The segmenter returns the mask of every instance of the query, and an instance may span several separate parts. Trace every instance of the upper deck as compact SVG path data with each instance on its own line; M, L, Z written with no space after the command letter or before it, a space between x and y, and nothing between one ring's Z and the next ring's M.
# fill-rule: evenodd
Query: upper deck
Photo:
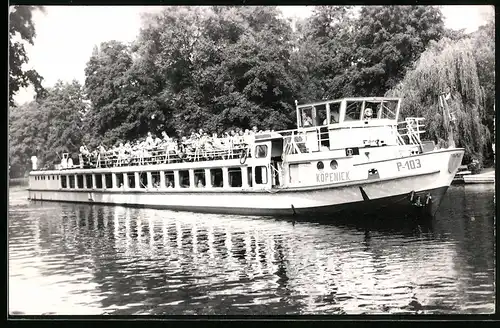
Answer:
M304 128L316 126L335 125L339 127L348 127L358 125L365 121L380 121L380 123L391 124L396 125L398 120L401 102L401 98L377 97L362 97L358 98L346 98L334 100L327 100L319 102L298 105L296 100L296 108L297 128Z

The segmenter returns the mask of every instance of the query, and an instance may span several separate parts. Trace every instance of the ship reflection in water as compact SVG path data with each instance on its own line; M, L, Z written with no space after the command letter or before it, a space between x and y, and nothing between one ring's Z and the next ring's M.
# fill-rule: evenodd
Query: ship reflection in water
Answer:
M361 221L348 218L331 223L281 220L269 217L261 218L199 214L119 207L30 202L26 201L26 190L10 189L9 208L9 314L233 314L238 315L277 314L493 313L495 301L494 272L494 186L462 186L450 188L436 217L426 221L404 220L385 222L369 217Z

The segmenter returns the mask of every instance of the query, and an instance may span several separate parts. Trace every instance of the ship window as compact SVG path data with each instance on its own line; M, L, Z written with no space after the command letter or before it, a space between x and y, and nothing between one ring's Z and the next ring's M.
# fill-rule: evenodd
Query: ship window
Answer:
M336 160L332 160L330 163L330 165L331 169L336 170L338 166L338 164Z
M309 127L313 126L313 107L305 107L300 109L300 126L303 127Z
M69 188L75 188L75 177L72 175L70 175L69 178Z
M151 172L151 180L152 178L151 184L153 188L160 188L160 172L158 171L153 171L155 172Z
M229 185L232 187L242 187L242 179L241 168L237 167L232 167L234 168L228 168Z
M61 177L61 181L60 179L61 184L61 188L67 188L67 183L66 176L64 175L62 176Z
M81 175L77 175L77 184L78 188L83 188L83 176Z
M95 176L96 184L96 188L100 189L103 188L102 181L102 174L96 174Z
M372 101L366 101L365 103L363 115L363 119L375 119L379 117L379 115L381 108L381 103L380 101L376 102ZM371 112L371 113L368 112L372 111Z
M85 174L86 184L86 188L93 188L92 177L92 175L87 174L86 176Z
M139 173L139 188L147 188L148 184L147 179L147 174L146 172L143 172Z
M108 174L110 173L104 175L105 177L105 186L108 190L109 189L113 188L112 181L112 174Z
M256 167L255 168L255 180L256 184L267 184L267 167L265 166L258 166Z
M398 100L387 100L382 102L379 117L385 119L396 119Z
M117 187L122 188L124 185L124 180L123 173L116 173L116 181Z
M183 188L189 188L190 186L189 170L182 170L180 171L179 172L179 179L180 187Z
M267 156L267 152L268 148L267 145L257 145L256 148L256 158L265 158Z
M253 183L252 180L253 172L252 167L250 167L247 169L247 173L248 183L249 187L252 187Z
M195 186L196 187L201 187L199 188L206 187L205 170L203 169L197 169L199 170L194 170Z
M324 168L324 163L321 161L320 160L317 164L317 169L319 170L323 170Z
M168 188L173 188L175 187L175 183L174 172L172 171L166 171L164 172L165 176L165 187Z
M340 111L340 109L341 103L339 102L335 103L331 103L329 104L330 108L330 124L334 124L339 123Z
M210 170L211 178L211 182L212 186L216 188L220 188L223 187L223 174L222 169L218 168L216 169L212 169Z
M128 187L131 188L135 188L135 174L133 172L130 172L126 173L128 181Z
M344 121L353 121L360 120L361 116L362 102L358 101L348 101L347 103L345 116Z
M313 120L315 119L315 125L318 126L323 125L327 125L327 115L326 104L322 105L313 106L316 108L315 118L314 116L314 110L313 113Z

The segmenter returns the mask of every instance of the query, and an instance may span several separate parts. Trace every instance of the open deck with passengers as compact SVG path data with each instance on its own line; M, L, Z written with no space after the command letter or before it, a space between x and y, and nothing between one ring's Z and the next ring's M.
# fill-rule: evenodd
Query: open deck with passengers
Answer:
M298 213L316 210L334 211L352 203L375 204L374 200L386 200L411 194L411 202L430 204L432 198L436 204L449 185L463 155L463 150L455 148L437 149L433 142L422 141L423 118L408 118L398 123L401 99L381 97L349 98L296 105L297 129L246 135L240 139L206 138L188 149L180 145L146 150L138 154L119 155L84 159L77 167L46 171L31 171L30 196L46 198L49 193L52 200L86 201L149 206L217 212L270 214L277 213ZM88 196L78 196L86 191Z

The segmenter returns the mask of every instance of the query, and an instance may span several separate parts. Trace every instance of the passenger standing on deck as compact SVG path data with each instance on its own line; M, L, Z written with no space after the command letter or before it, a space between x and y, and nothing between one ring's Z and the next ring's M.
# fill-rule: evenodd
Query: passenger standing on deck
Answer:
M102 143L99 146L99 153L97 163L97 167L101 167L101 160L104 161L106 156L106 150Z
M37 156L33 156L31 157L32 165L32 170L37 170Z

